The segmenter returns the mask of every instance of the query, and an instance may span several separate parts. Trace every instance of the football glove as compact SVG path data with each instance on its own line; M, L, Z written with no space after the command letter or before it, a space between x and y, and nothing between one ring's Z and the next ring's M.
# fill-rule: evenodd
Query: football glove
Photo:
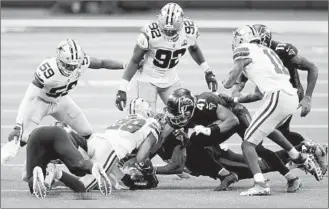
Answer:
M182 144L181 149L185 148L190 138L189 138L188 134L183 131L184 130L178 129L174 131L173 134L176 138L178 140L182 142Z
M201 125L198 125L194 127L194 129L196 133L196 135L199 135L200 133L207 136L210 136L211 132L211 129L209 127L205 127Z
M123 110L126 106L127 96L125 91L119 90L118 91L116 97L116 102L115 100L116 105L119 110L123 111Z
M22 125L18 124L14 127L14 128L12 132L9 133L8 140L9 142L13 140L15 140L17 144L17 142L20 142L21 146L23 146L27 143L23 142L22 141L23 130Z
M156 169L154 168L152 162L151 163L150 159L148 159L144 161L146 162L140 163L136 163L135 165L138 171L139 170L143 175L144 180L146 183L145 188L147 189L156 188L159 182L155 174L156 173ZM134 188L137 189L142 189L144 186L142 188L136 187Z
M208 88L213 92L217 91L218 87L218 83L216 79L215 80L215 76L211 70L207 70L205 73L205 78L208 85Z

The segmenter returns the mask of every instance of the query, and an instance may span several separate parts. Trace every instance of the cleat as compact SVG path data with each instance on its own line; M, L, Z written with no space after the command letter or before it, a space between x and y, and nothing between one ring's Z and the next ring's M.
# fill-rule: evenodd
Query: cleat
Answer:
M184 172L180 174L177 174L177 177L180 179L178 180L189 179L191 177L188 173Z
M46 196L46 192L47 192L46 188L44 184L44 176L42 170L39 166L36 166L33 170L33 195L34 195L38 198L45 198Z
M325 175L327 171L328 167L328 149L326 145L323 145L317 144L315 149L314 154L315 158L321 169L322 173L322 175Z
M316 161L313 155L306 155L306 157L305 161L301 164L297 164L297 167L302 169L311 174L315 177L317 181L321 181L323 178L322 171L319 165ZM305 157L305 154L304 155Z
M47 168L47 172L44 183L47 190L48 191L50 191L55 180L55 176L57 171L57 169L55 165L56 164L50 163Z
M110 195L112 191L112 186L111 182L109 178L105 172L102 166L98 164L94 164L93 168L92 169L92 174L96 179L98 183L98 187L102 194L106 195Z
M213 190L216 191L223 191L227 190L228 187L232 184L238 181L238 177L236 173L232 172L229 172L231 173L227 175L220 178L221 180L221 184Z
M255 182L254 186L246 191L240 193L241 196L261 196L270 195L270 188L268 184L268 183Z
M294 193L302 187L302 181L297 177L293 179L292 179L287 182L287 192L290 193Z

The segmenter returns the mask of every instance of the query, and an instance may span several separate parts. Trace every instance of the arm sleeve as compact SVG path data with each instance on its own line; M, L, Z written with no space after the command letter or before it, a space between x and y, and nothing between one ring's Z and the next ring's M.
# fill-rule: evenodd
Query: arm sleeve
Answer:
M35 85L31 83L30 83L26 92L23 98L23 99L20 104L17 117L16 118L16 123L18 124L22 124L24 118L28 109L30 108L31 104L34 99L35 98L40 95L40 93L41 89Z

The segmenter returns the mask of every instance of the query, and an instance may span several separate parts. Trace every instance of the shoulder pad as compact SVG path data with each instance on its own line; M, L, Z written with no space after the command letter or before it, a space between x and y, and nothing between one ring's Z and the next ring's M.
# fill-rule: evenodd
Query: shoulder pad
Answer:
M250 49L247 44L242 44L240 45L236 48L234 49L233 56L233 60L236 61L234 60L244 59L251 58L250 55Z
M276 45L275 52L278 54L281 59L291 59L297 55L298 53L298 51L296 47L291 44L287 43L280 43Z
M201 93L198 97L196 104L196 106L199 110L204 111L216 111L218 104L218 102L216 100L216 95L208 92Z
M144 33L140 33L137 40L137 43L140 48L144 50L148 50L150 46L149 45L149 41L148 36Z
M194 22L194 21L189 19L185 19L184 21L184 25L185 31L188 37L189 36L190 36L196 39L197 39L199 35L199 31L197 26Z
M48 81L55 75L55 71L52 67L50 63L51 60L49 59L45 60L38 66L38 67L35 73L35 78L43 84L47 83L47 81Z
M88 68L90 65L90 58L87 54L86 56L85 54L84 59L82 63L82 67L83 66Z
M152 23L145 25L141 30L141 31L146 37L149 41L160 38L162 36L160 30L160 29L157 23L156 22L152 22Z

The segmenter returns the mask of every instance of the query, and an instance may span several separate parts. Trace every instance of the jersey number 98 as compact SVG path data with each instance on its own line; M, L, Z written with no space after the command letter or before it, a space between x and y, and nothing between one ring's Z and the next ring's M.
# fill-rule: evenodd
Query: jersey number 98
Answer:
M106 129L110 129L126 131L132 133L134 133L140 129L146 122L146 120L144 119L139 118L137 119L122 119L117 121Z

